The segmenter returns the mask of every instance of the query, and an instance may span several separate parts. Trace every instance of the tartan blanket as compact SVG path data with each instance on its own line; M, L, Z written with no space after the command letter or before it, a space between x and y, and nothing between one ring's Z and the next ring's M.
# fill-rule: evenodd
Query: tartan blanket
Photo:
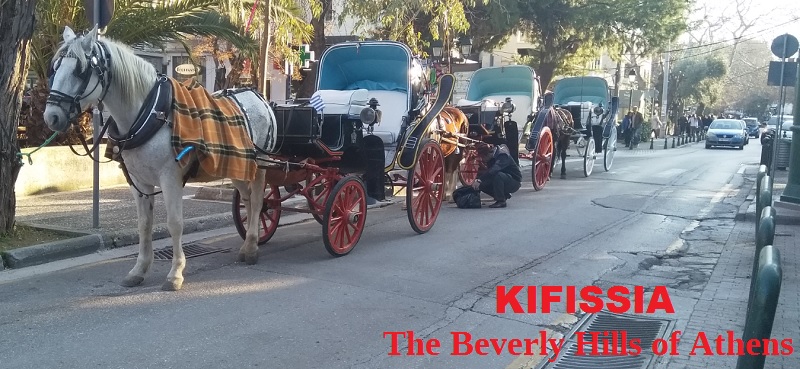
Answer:
M203 178L214 177L250 181L254 179L257 171L256 152L248 131L246 119L240 110L237 103L225 97L214 97L193 78L182 83L170 78L173 90L172 112L173 120L172 144L177 156L186 146L194 146L194 150L180 160L181 167L189 165L195 155L199 159L200 169L205 174L196 176Z

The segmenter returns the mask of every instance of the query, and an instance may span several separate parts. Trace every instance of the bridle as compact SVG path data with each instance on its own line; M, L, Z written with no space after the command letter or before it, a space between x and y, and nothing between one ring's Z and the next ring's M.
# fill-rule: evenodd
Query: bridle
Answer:
M103 43L96 41L92 48L91 54L85 54L88 66L81 71L79 67L73 70L73 75L80 79L80 93L74 97L52 88L45 104L63 107L63 104L68 104L69 108L67 115L67 120L72 120L82 112L80 103L86 96L90 96L99 88L101 88L101 95L98 100L98 104L102 103L109 89L112 78L109 66L110 62L110 54L107 47ZM60 66L64 58L77 58L63 50L52 66L51 85L52 87L52 79L56 71ZM97 75L97 82L89 91L88 87L93 73Z

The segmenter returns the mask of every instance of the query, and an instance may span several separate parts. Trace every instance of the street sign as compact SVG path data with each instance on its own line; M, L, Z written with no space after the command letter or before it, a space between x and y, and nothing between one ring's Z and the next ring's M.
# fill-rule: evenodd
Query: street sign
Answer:
M782 59L789 58L796 54L800 45L797 38L793 36L788 34L784 34L775 38L771 45L771 49L774 55Z
M92 27L97 24L99 28L104 28L110 21L112 17L114 9L114 0L84 0L85 13L88 21ZM95 11L95 4L98 4L98 12ZM94 20L95 14L99 14L99 18Z
M768 78L768 86L780 86L793 87L796 85L798 68L798 64L794 62L789 62L771 61L769 65ZM783 76L780 75L783 70Z

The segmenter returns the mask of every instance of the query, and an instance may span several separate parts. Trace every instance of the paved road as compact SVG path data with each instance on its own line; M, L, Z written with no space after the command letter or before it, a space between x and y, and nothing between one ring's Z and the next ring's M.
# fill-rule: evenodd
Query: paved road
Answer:
M346 257L331 259L322 245L319 225L313 221L280 228L274 238L262 248L259 265L247 266L234 262L240 240L232 228L188 237L194 244L233 251L188 259L184 289L176 293L159 291L170 264L157 260L143 287L130 289L117 285L134 263L132 258L120 257L135 251L129 248L68 262L28 268L22 273L0 273L0 367L7 368L386 368L524 368L538 362L540 356L485 355L451 356L452 331L467 331L474 337L535 338L542 329L557 335L566 332L578 319L558 303L551 314L497 314L495 287L517 285L622 285L667 286L677 313L669 316L679 329L685 323L732 228L735 211L745 195L741 172L757 163L760 145L755 141L743 150L704 150L700 144L667 151L620 151L612 172L604 173L600 162L591 178L583 178L579 163L568 163L568 180L553 179L543 191L535 192L527 181L505 209L460 210L451 205L443 209L433 230L426 235L415 235L398 205L369 211L366 230L358 246ZM382 336L384 331L414 331L417 337L438 338L442 345L440 356L388 356L391 340ZM524 291L518 298L527 307ZM85 265L60 268L85 261Z

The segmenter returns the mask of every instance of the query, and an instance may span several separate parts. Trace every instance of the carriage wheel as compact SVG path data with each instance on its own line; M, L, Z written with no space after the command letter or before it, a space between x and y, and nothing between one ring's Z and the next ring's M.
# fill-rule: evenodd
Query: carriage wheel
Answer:
M428 139L422 142L420 155L414 167L409 171L406 192L406 207L408 219L414 231L421 234L430 230L435 222L443 202L444 190L444 158L440 148L436 142Z
M584 157L584 174L587 178L591 175L595 162L596 157L595 148L595 144L594 139L590 137L587 141L585 154Z
M459 166L459 180L463 186L471 186L476 179L480 168L480 159L476 149L465 149L464 157Z
M326 201L325 210L325 216L323 222L323 239L326 250L333 256L343 256L349 253L359 241L364 228L367 210L365 185L357 176L348 176L337 182L331 191Z
M536 191L543 189L550 178L550 174L552 169L553 147L553 143L552 134L549 127L542 127L536 147L533 153L533 157L532 180L533 186Z
M257 245L264 245L274 234L278 226L281 213L280 204L280 194L278 186L271 185L267 185L259 216L259 231ZM248 217L244 203L241 202L241 197L238 190L234 190L234 195L232 203L232 213L235 227L241 238L245 240L246 234Z
M616 147L617 141L616 136L616 132L612 132L611 137L605 140L604 147L604 159L603 157L604 169L605 171L609 171L612 166L615 153L617 149Z
M329 177L325 176L320 181L316 183L310 191L307 199L308 207L312 211L311 215L319 224L323 224L324 219L322 215L315 212L314 210L319 209L324 210L327 198L330 194L333 187L336 183L335 179L332 181ZM307 185L321 175L317 173L311 175Z

